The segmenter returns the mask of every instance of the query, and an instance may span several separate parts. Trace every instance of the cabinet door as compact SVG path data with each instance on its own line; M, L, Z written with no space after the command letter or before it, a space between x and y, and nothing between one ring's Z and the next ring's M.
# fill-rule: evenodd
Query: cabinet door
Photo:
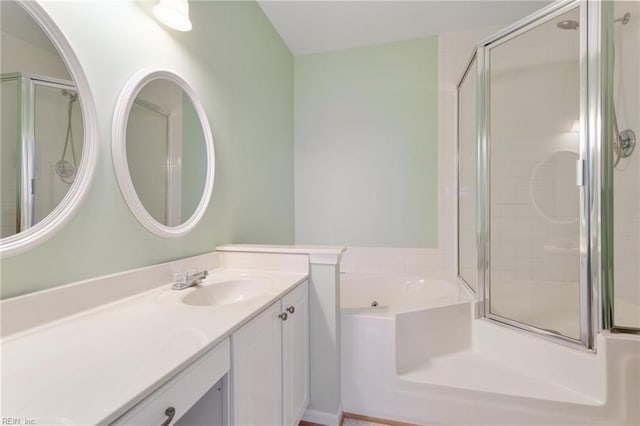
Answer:
M287 320L282 322L283 372L283 425L288 426L298 425L309 402L309 330L308 283L305 282L287 295L282 299L283 311L287 313Z
M281 312L281 304L279 300L232 335L232 407L233 417L232 424L239 426L282 425L282 351L281 347L282 331L282 321L279 316Z

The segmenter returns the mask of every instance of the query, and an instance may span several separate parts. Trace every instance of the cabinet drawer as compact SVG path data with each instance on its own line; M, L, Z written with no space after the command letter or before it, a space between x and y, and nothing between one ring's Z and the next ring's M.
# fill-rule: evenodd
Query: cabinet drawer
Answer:
M179 373L141 402L115 421L112 425L152 425L157 426L162 424L169 418L164 412L170 407L175 408L175 415L169 424L173 424L230 370L230 348L229 339L226 340Z

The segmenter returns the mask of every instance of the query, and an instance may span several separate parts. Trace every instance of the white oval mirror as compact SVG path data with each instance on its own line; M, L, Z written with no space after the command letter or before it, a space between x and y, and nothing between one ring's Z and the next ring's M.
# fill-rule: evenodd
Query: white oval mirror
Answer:
M123 195L132 212L142 225L155 234L164 237L179 237L190 231L203 216L211 196L214 178L214 159L213 138L206 114L194 91L184 79L175 73L164 70L145 70L134 75L122 91L116 107L113 125L113 153L115 172Z
M78 208L90 185L96 160L97 131L95 106L88 83L78 59L61 31L38 3L7 0L0 2L1 31L0 62L1 84L1 129L0 144L1 176L0 255L15 254L32 247L50 236L64 225Z

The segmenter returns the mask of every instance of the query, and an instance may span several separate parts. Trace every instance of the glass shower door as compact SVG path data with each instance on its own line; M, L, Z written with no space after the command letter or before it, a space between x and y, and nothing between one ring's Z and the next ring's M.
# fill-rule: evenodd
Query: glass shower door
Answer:
M488 267L485 286L488 291L484 315L496 320L577 342L584 340L581 319L589 313L581 312L581 300L584 296L582 270L581 243L586 237L584 195L576 176L582 174L581 137L581 83L586 76L581 71L581 13L579 4L574 3L533 19L519 28L488 43L484 49L486 166L485 171L487 203L484 207L488 238L485 248L485 263Z

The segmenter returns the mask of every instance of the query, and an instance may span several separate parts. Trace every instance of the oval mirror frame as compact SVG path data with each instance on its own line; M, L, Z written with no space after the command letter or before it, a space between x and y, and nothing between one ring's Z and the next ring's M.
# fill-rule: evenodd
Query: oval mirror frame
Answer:
M172 71L164 69L145 69L138 72L131 77L121 92L115 107L112 131L112 151L113 161L116 177L122 194L131 211L139 222L148 230L157 236L172 238L183 236L192 230L202 218L209 203L213 189L215 170L214 141L210 124L203 106L194 89L178 74ZM167 226L157 221L145 208L136 191L129 171L126 142L129 113L137 95L147 83L159 79L168 80L180 87L189 97L194 107L202 128L206 147L207 167L203 192L199 203L191 217L181 224L176 226Z
M82 112L84 129L83 151L77 173L73 183L60 203L44 218L28 229L0 240L0 256L5 257L21 253L34 247L51 237L63 227L73 216L79 208L89 190L94 176L97 159L98 133L96 105L87 79L81 64L64 33L37 1L19 2L22 8L31 16L49 38L63 60L75 84Z

